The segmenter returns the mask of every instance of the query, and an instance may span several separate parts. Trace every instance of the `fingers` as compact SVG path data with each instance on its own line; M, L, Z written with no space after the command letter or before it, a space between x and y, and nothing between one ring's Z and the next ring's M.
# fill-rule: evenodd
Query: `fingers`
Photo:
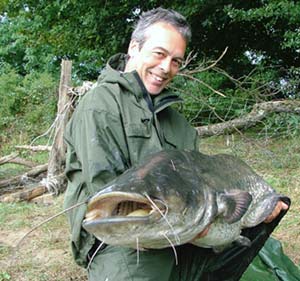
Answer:
M198 233L197 236L192 240L196 240L205 236L208 234L210 228L210 224L209 226L205 228L202 232Z
M286 210L290 207L287 204L282 201L279 201L271 214L266 218L264 222L267 223L269 223L273 221L279 214L282 210Z

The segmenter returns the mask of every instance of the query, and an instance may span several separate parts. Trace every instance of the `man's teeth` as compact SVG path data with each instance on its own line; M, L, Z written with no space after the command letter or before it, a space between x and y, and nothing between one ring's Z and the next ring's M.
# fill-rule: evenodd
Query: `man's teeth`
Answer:
M152 75L156 81L161 82L163 81L163 78L160 77L152 73Z

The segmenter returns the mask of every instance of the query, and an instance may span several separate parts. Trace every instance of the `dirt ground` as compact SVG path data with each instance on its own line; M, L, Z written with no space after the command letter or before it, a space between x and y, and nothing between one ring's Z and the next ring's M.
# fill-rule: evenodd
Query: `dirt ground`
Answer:
M43 205L35 205L30 207L30 211L19 212L11 214L8 210L6 216L7 222L6 229L3 223L0 227L0 281L12 280L21 281L54 281L63 280L67 281L76 280L87 280L85 271L76 265L71 255L71 250L69 246L69 231L66 217L62 216L47 224L39 228L26 237L21 243L17 249L16 246L22 237L35 225L41 221L54 214L62 203L62 197L54 199L52 205L45 206ZM17 203L13 204L8 204L4 207L7 210L15 208ZM18 220L14 220L15 216L19 216ZM34 203L26 203L30 205Z

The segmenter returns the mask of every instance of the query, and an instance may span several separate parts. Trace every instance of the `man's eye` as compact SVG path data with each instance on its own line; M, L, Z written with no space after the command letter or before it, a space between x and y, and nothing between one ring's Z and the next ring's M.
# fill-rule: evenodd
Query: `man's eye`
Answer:
M152 53L157 57L163 57L166 55L162 52L156 51Z
M175 66L180 67L181 67L182 63L182 61L180 60L175 59L172 61Z

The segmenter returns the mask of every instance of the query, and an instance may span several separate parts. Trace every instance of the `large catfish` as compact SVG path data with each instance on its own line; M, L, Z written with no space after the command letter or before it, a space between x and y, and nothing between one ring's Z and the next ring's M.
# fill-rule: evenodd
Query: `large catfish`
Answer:
M89 200L86 215L83 226L87 231L93 234L100 240L107 244L136 248L161 248L188 243L192 243L198 246L213 248L216 252L236 242L249 246L250 242L248 238L241 236L241 229L255 226L263 222L272 212L281 196L245 163L234 156L221 154L211 156L195 151L166 150L155 154L147 158L139 165L128 170L106 186ZM202 238L196 237L209 226L208 234Z

